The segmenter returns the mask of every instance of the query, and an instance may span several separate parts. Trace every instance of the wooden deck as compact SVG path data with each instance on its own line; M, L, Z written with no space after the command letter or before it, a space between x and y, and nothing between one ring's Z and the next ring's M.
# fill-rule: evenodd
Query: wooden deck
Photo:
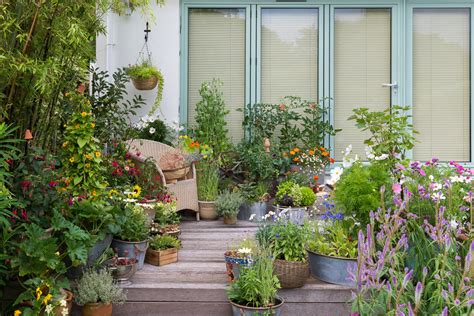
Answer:
M196 316L231 315L231 309L226 297L227 278L224 260L224 252L234 241L254 234L257 228L255 224L245 221L239 221L237 225L231 226L224 225L221 220L217 221L183 222L181 235L182 245L177 263L159 267L147 265L132 278L133 284L127 287L128 297L126 304L119 306L114 306L114 315L155 315L184 316L189 315ZM346 303L350 297L350 290L344 287L323 283L314 279L310 278L305 286L299 289L281 290L280 294L286 301L283 315L320 315L329 316L348 315L349 307Z

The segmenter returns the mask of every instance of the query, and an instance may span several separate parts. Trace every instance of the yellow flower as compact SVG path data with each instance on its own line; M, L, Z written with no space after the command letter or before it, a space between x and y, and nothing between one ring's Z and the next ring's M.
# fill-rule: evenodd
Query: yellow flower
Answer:
M90 154L86 154L85 157L86 159L90 160L94 157Z
M99 151L97 151L96 150L95 155L97 158L101 157L101 152Z
M55 254L56 256L60 256L60 252L56 252Z
M75 127L76 129L80 129L81 125L80 127L80 124L76 124Z
M95 128L95 123L91 123L91 128Z
M86 112L82 112L81 115L82 117L86 117L87 115L87 113Z
M42 290L38 287L36 290L36 300L38 301L40 298L42 294Z
M114 189L111 189L108 194L109 196L110 197L111 197L116 194L118 193L118 191Z
M137 185L136 184L133 188L133 192L132 196L135 197L135 198L140 196L141 192L141 187Z
M67 91L64 95L67 97L70 95L69 91L68 93Z
M85 168L89 169L91 167L90 163L86 163L85 166Z
M23 313L19 310L15 310L14 312L14 316L18 316L22 314Z
M63 143L62 146L64 148L68 145L68 141L67 141Z
M47 305L50 300L52 299L52 295L50 294L49 294L45 296L43 300L43 304L46 305Z
M72 163L74 163L75 159L76 158L72 157L68 160Z
M92 192L92 196L96 197L95 196L97 195L96 190L93 190Z

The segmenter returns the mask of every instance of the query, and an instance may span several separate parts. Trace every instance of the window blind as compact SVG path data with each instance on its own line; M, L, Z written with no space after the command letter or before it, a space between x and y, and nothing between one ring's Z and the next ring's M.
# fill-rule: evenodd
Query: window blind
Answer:
M229 137L236 143L243 138L244 132L242 126L243 114L236 110L245 106L245 38L246 32L245 27L245 9L189 9L188 54L188 122L191 126L195 123L196 105L201 99L199 89L202 82L218 78L223 82L223 92L226 105L230 112L226 118Z
M358 154L360 158L365 158L365 146L362 142L369 136L355 127L355 122L347 120L353 113L353 109L359 107L366 107L372 110L382 110L391 105L391 88L382 87L382 83L390 83L391 79L391 9L335 9L334 50L334 127L343 130L335 136L335 156L337 160L342 160L343 154L341 153L348 145L352 143L354 153Z
M424 9L414 9L413 16L413 118L414 128L420 132L416 135L418 142L413 150L414 159L421 160L430 160L433 156L443 160L470 161L470 155L470 47L470 14L469 9Z
M318 101L318 9L289 9L262 9L261 24L261 102L268 103L278 103L284 96L298 96L308 100Z

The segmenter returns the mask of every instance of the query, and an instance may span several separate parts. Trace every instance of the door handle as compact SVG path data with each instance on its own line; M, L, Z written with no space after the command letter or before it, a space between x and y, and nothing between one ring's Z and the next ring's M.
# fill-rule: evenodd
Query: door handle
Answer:
M383 83L382 85L383 87L398 88L398 83L396 82L392 83Z

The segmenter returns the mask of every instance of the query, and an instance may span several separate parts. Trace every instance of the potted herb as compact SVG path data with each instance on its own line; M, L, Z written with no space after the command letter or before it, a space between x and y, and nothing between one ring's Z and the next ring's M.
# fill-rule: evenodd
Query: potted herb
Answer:
M175 237L167 235L159 235L151 239L149 247L147 250L145 260L148 263L153 265L160 266L176 262L178 261L178 250L181 246L181 242Z
M271 231L267 233L269 243L275 258L273 269L279 280L282 288L293 288L302 287L306 282L309 276L309 265L307 259L307 253L305 247L307 236L307 227L298 225L291 222L278 221L275 225L266 226Z
M285 217L290 221L299 225L303 224L306 217L306 212L307 208L313 205L316 199L316 195L313 190L309 187L299 185L293 181L284 181L278 185L275 200L276 204L274 207L276 214L280 217Z
M243 266L239 278L231 283L230 287L227 292L234 316L272 315L280 315L282 306L284 304L284 300L276 294L280 286L278 279L273 273L272 268L273 263L269 251L262 249L258 256L256 256L252 265Z
M115 235L111 245L117 252L118 256L121 257L136 258L138 262L137 267L138 271L143 267L146 249L147 249L149 229L149 224L147 216L144 211L143 208L135 204L125 204L116 215L116 223L119 227L119 233Z
M213 220L218 218L215 206L215 202L217 198L218 194L219 174L219 169L217 165L213 162L209 160L203 160L199 162L199 166L197 172L198 199L200 215L201 219Z
M126 295L122 289L115 283L110 271L105 269L97 271L91 269L85 272L81 279L77 282L77 289L75 293L75 297L76 303L82 307L82 315L87 316L112 316L112 304L122 304L126 299Z
M219 195L215 203L218 216L222 216L224 219L224 224L236 224L237 220L237 215L239 212L239 208L244 200L240 192L235 192L225 191Z
M309 260L311 274L316 278L325 282L342 285L350 286L354 286L354 281L350 280L349 275L349 271L355 271L357 264L357 238L352 236L349 231L350 227L354 227L354 221L344 220L342 213L333 213L329 210L322 217L327 221L322 233L319 231L319 227L313 227L314 233L307 243L307 249Z

